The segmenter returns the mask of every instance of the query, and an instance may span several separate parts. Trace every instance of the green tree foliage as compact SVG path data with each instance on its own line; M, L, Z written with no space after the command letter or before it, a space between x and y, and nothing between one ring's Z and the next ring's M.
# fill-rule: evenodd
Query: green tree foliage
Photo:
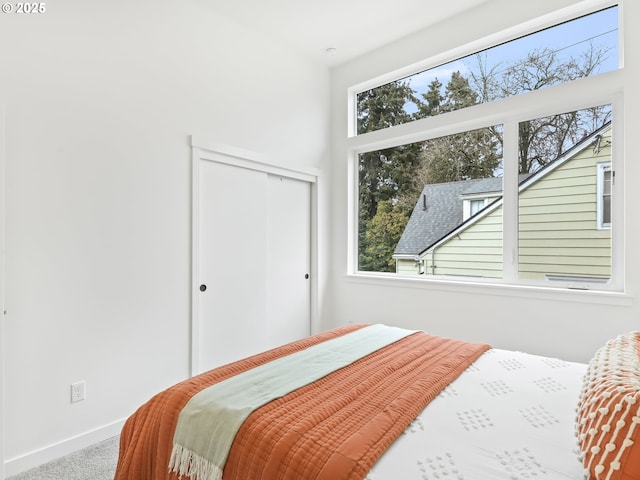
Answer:
M359 235L360 269L371 263L364 255L368 241L364 234L371 228L371 221L377 213L379 203L394 201L398 196L398 192L414 192L415 188L413 178L419 159L419 148L413 144L377 151L364 153L359 156ZM411 88L404 82L398 81L360 93L358 97L358 133L360 134L403 123L410 121L413 117L405 111L405 103L417 101ZM409 210L400 207L393 212L404 218L405 225Z
M390 199L378 203L376 213L368 223L368 227L363 236L362 241L359 266L362 271L395 272L395 261L392 257L394 249L404 230L408 219L408 214L405 209L398 205L394 205Z
M390 261L393 250L400 239L413 205L397 203L397 200L402 192L408 192L409 196L416 198L418 185L414 180L413 176L420 160L419 147L416 143L378 151L360 154L359 169L360 184L358 209L359 223L359 250L360 254L359 263L361 270L368 270L374 266L381 267ZM379 220L376 226L374 219L382 213L380 209L380 205L395 205L389 212L383 209L385 219L389 219L389 215L397 215L400 221L404 222L399 234L392 243L381 245L379 250L371 243L375 241L391 241L389 236L378 235L374 238L367 238L367 233L380 227ZM387 256L381 265L379 259L380 251L387 251ZM390 271L384 266L384 270L370 270L372 271Z
M399 192L418 193L414 184L413 177L418 166L420 149L418 144L410 144L397 147L371 152L364 153L359 156L359 178L360 182L359 201L361 215L366 219L372 218L377 211L377 207L379 202L398 198Z
M404 107L407 102L416 101L415 93L406 81L395 81L385 85L367 90L358 94L357 99L358 108L357 125L357 133L361 134L405 123L413 119L412 115L406 112Z
M470 132L442 137L424 142L421 149L421 159L416 177L421 182L420 191L425 184L449 182L470 179L492 177L495 171L500 165L501 158L495 133L492 129L486 128ZM479 95L471 88L468 80L458 71L453 73L443 93L442 84L438 79L432 81L427 92L422 95L425 101L419 107L418 116L423 117L449 112L477 104Z
M459 71L453 73L451 78L446 87L445 92L445 96L443 106L443 111L448 112L471 106L478 103L478 96L474 90L470 87L469 82Z
M365 222L369 220L376 214L378 202L396 197L399 191L411 191L411 177L417 165L417 149L412 144L378 151L362 153L359 158L359 198L360 220ZM405 82L397 81L383 86L368 90L358 95L358 133L362 134L410 121L413 117L406 112L404 107L407 102L415 101L414 92Z
M444 96L442 94L442 84L437 77L429 85L428 91L422 95L425 102L421 102L418 107L418 116L422 118L427 117L434 116L442 113L442 104L444 100Z

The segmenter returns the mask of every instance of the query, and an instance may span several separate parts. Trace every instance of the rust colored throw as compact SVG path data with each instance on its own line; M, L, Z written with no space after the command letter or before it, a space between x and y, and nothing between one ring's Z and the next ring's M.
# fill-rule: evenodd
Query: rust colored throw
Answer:
M430 401L489 347L417 332L316 381L268 403L251 414L238 431L225 465L223 480L275 480L279 479L332 480L363 479L375 462ZM128 419L121 434L121 449L115 480L174 480L179 477L168 469L174 431L180 411L193 395L213 384L270 361L358 329L366 325L350 325L314 336L211 371L183 382L155 396Z

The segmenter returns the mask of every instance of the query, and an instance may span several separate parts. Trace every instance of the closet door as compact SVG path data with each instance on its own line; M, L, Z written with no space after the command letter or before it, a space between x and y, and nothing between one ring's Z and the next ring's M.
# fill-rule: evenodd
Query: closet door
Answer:
M199 370L203 371L256 353L264 349L267 330L265 319L266 293L265 287L266 279L264 233L266 229L266 173L208 161L200 161L199 248L199 309Z
M311 208L311 190L309 182L269 174L267 185L266 280L266 312L268 348L273 347L309 336L311 319L310 314L310 256L311 234L310 214Z
M195 243L194 282L194 314L194 373L198 373L291 341L308 336L311 332L311 280L310 276L311 227L311 187L309 182L228 163L199 159L197 169L197 196L194 235L198 237Z

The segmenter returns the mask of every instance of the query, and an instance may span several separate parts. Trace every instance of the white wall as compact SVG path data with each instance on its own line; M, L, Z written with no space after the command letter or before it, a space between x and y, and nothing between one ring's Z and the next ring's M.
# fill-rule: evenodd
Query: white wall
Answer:
M575 3L595 5L594 1L578 2L571 0L541 0L534 2L514 2L510 0L496 0L484 4L478 9L387 46L333 70L332 75L332 163L333 213L331 297L332 315L328 317L324 327L351 322L383 322L395 325L425 329L437 334L487 342L498 348L509 348L565 358L569 360L586 361L605 340L622 332L640 328L640 308L636 297L640 281L640 260L636 246L640 244L640 218L634 208L640 204L640 191L635 185L640 177L640 165L634 153L638 148L636 132L640 129L640 118L637 114L640 102L636 79L640 78L640 36L635 19L640 18L640 3L629 1L624 2L624 36L626 85L634 85L624 92L625 166L625 205L626 291L622 299L582 292L537 293L521 288L496 288L474 285L463 288L441 284L395 282L378 278L363 279L348 273L348 219L347 116L347 88L459 47Z
M290 49L220 17L199 0L89 2L58 0L46 3L47 12L39 15L3 15L0 19L0 105L6 109L6 207L5 426L7 475L119 432L121 421L153 394L189 375L191 161L188 135L195 134L262 154L283 165L326 169L329 133L329 71L304 60ZM70 404L70 383L85 379L88 397L82 403Z

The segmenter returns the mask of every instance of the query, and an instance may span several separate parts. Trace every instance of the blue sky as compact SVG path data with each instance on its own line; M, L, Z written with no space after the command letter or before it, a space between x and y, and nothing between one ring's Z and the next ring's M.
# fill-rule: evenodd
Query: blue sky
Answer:
M527 36L493 48L486 50L486 58L489 66L502 63L506 65L522 58L531 50L545 48L558 51L559 57L579 56L581 51L588 47L590 42L597 46L601 45L610 48L607 59L600 69L600 73L618 69L618 7L613 7ZM459 71L466 77L476 65L475 55L442 65L409 77L410 84L419 94L426 92L430 83L437 77L445 87L453 71ZM415 111L415 107L411 104L407 104L407 111Z

